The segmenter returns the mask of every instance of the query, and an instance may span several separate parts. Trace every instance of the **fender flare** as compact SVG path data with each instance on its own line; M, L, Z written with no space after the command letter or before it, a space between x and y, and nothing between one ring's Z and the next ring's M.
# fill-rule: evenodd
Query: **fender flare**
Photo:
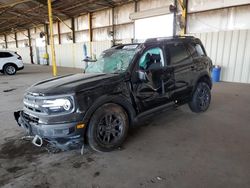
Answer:
M5 63L2 67L2 71L4 71L5 67L9 65L13 65L17 70L18 68L18 67L15 63L11 62L9 62Z
M196 77L198 78L193 82L195 83L195 87L193 88L193 92L195 90L198 83L203 80L204 81L207 83L210 88L211 89L212 89L212 85L213 85L211 78L207 72L203 72L198 76L200 77Z
M124 96L120 95L114 96L116 95L105 95L100 97L91 105L91 106L86 112L83 119L83 122L87 124L88 127L88 125L90 120L93 114L98 108L107 103L113 103L118 105L122 107L126 112L128 116L129 120L129 125L132 126L135 118L136 116L136 112L133 106Z

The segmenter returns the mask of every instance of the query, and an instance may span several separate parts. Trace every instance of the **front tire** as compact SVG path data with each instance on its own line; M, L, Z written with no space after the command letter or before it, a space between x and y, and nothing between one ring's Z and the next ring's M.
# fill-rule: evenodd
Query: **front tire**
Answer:
M211 100L211 92L209 87L207 83L203 82L199 82L193 94L192 99L189 103L189 106L192 111L196 113L205 112L209 107Z
M111 151L119 147L124 141L127 135L129 124L127 113L125 111L121 106L115 104L109 103L107 103L102 106L96 110L96 111L91 118L90 121L88 128L87 133L88 142L91 148L96 151L106 152Z
M17 69L14 65L10 64L8 64L4 66L4 73L8 75L15 75L17 70Z

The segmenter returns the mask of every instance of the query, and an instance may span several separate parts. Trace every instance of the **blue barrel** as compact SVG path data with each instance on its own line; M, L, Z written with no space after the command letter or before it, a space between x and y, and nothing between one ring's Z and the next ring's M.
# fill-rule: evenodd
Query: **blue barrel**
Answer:
M213 82L219 82L220 80L221 67L219 66L214 66L212 70L212 78Z

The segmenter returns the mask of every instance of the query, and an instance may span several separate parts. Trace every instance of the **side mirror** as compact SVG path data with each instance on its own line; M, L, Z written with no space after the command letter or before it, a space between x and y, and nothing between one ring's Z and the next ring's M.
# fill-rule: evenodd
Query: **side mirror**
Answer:
M147 81L146 72L145 72L141 70L137 71L137 72L139 80L144 82Z

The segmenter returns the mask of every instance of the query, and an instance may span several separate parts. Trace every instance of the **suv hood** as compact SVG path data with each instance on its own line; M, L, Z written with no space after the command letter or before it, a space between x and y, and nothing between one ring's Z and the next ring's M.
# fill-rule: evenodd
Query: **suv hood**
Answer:
M120 74L106 74L102 73L90 74L86 74L80 73L78 74L72 74L58 77L45 80L37 83L28 88L27 92L35 94L42 96L58 95L74 93L84 91L92 88L99 87L112 83L115 81L119 81Z

